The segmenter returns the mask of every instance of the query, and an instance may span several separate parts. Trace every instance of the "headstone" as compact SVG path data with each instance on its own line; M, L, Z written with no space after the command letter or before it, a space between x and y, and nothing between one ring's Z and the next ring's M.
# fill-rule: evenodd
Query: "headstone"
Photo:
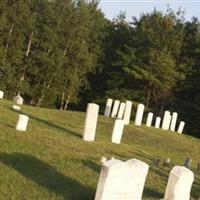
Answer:
M188 168L189 169L191 165L192 161L192 159L188 158L187 158L184 163L184 166Z
M153 113L151 112L149 112L147 118L146 125L147 127L151 127L153 118Z
M163 166L169 166L170 164L170 158L168 158L164 161Z
M109 117L110 115L112 104L113 100L109 98L108 100L107 98L107 101L105 109L104 116L105 116Z
M87 141L94 141L95 139L96 128L97 124L99 108L99 105L98 105L94 103L89 103L87 106L86 116L85 123L84 131L83 135L83 139Z
M166 111L165 110L163 119L162 124L162 129L164 130L168 130L169 128L170 121L171 117L170 116L170 112L168 111Z
M111 159L111 160L104 162L101 171L96 193L95 200L141 200L145 182L149 167L147 164L141 161L136 159L132 159L125 162L122 161L117 159Z
M145 106L142 104L138 104L137 111L136 110L135 124L137 126L141 126L142 122L143 115Z
M21 108L20 106L14 105L13 104L12 109L15 110L19 111Z
M160 128L161 118L160 117L156 117L155 128Z
M171 171L169 177L167 187L165 193L165 195L164 200L189 200L190 198L190 192L192 184L194 180L194 177L193 172L186 168L182 166L175 166Z
M124 120L118 119L116 119L115 122L112 134L112 143L120 144L121 142L121 138L123 133L124 125Z
M169 130L170 128L170 127L172 116L170 113L167 117L166 126L166 130Z
M4 95L4 92L2 91L0 91L0 99L3 99Z
M176 123L178 115L178 113L177 112L173 112L172 115L171 123L170 127L170 131L174 132L175 131Z
M119 106L120 102L119 100L115 100L114 103L113 109L111 115L112 118L116 118L117 116Z
M125 106L126 104L122 102L121 104L120 102L120 105L117 117L118 119L122 119L123 117L124 112L125 108Z
M125 126L126 124L127 126L130 122L131 113L132 107L132 102L130 101L126 101L126 102L123 118Z
M20 114L19 117L16 127L16 130L21 131L26 131L28 123L29 117L25 115Z
M18 96L14 97L14 100L13 98L14 103L19 105L23 105L23 99L20 95L16 95Z
M181 134L182 134L185 124L185 122L183 121L181 121L178 128L177 132Z

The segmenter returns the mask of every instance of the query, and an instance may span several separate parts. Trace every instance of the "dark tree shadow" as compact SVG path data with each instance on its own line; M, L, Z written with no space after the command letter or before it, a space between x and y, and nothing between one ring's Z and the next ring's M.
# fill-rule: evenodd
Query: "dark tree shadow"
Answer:
M69 129L55 124L50 121L42 119L31 114L21 111L14 111L20 114L23 114L28 116L32 119L44 124L48 126L58 130L64 132L68 134L70 134L79 138L82 138L82 135Z
M88 160L82 160L83 165L85 165L85 166L90 168L97 173L100 174L101 168L101 166L96 164L95 162Z
M146 186L144 188L143 194L143 198L148 198L157 199L161 199L165 196L163 194L158 191Z
M14 169L20 173L25 177L30 180L47 189L51 192L53 192L64 197L65 200L90 200L94 199L95 192L94 189L86 187L77 181L65 176L53 167L41 161L33 156L20 153L14 153L10 154L4 153L0 153L0 162L1 162Z

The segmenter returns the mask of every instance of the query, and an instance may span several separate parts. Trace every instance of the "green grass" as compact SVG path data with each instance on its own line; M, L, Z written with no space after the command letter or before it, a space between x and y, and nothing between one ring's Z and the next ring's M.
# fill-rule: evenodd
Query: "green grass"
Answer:
M200 173L196 169L197 162L200 162L200 140L189 136L176 134L169 132L143 126L138 128L133 125L133 122L125 128L121 145L111 143L111 136L114 120L100 116L98 120L98 124L95 142L86 142L82 140L82 133L84 125L85 113L68 111L62 111L26 106L22 106L22 111L31 117L30 119L27 132L16 132L15 127L18 117L18 113L11 110L12 102L1 100L0 103L0 199L3 200L28 200L34 199L39 200L60 200L64 199L71 200L93 200L94 198L101 167L100 158L103 156L109 158L113 157L125 160L133 158L137 158L149 164L150 167L143 195L143 200L153 200L163 198L168 178L169 172L174 165L183 165L184 160L189 156L193 160L191 169L195 175L195 180L193 184L191 194L194 199L200 198ZM153 165L153 160L156 156L164 161L168 156L171 160L171 166L165 168L161 165L157 167Z

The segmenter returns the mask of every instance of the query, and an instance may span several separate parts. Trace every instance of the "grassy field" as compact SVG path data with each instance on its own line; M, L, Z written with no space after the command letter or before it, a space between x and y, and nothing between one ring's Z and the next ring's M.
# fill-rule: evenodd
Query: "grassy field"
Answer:
M85 113L68 111L62 111L26 106L22 106L22 112L28 114L30 118L27 132L16 132L15 127L19 113L12 111L12 102L4 100L0 100L0 200L30 200L34 199L39 200L93 200L94 198L101 167L100 158L103 156L109 158L113 157L125 160L133 158L137 158L149 164L150 167L143 195L143 200L153 200L163 198L168 178L169 172L174 165L183 165L184 160L189 156L193 160L191 169L195 175L195 180L193 184L191 194L194 199L200 199L200 173L196 169L197 162L200 162L200 140L184 135L175 134L167 131L163 131L143 126L138 128L133 123L125 128L121 145L111 143L111 136L114 120L100 116L98 120L98 124L95 142L86 142L82 140L82 135L85 117ZM157 157L164 161L168 156L171 160L171 166L165 168L161 165L157 167L153 165L153 159Z

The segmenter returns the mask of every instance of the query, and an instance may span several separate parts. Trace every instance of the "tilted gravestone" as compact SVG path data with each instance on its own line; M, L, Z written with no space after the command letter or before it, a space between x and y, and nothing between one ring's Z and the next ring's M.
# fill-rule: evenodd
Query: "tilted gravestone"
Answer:
M147 118L146 125L147 127L151 127L153 118L153 113L151 112L149 112Z
M123 118L125 126L126 124L127 126L130 122L131 113L132 109L132 102L130 101L126 101L126 102Z
M115 100L114 103L113 109L111 115L112 118L116 118L117 116L119 106L120 102L119 100Z
M164 114L162 124L162 129L164 130L168 130L169 128L171 117L170 112L169 111L165 111Z
M156 117L155 126L155 128L160 128L161 118L160 117Z
M107 99L106 107L105 108L104 116L105 116L109 117L110 115L111 110L112 106L112 104L113 100L109 98L110 99Z
M136 110L135 124L137 126L141 126L142 122L143 115L145 106L142 104L138 104L137 111Z
M120 105L117 117L118 119L122 119L123 117L124 112L126 104L122 102L121 104L120 102Z
M172 116L170 128L170 131L174 132L175 131L176 123L178 115L178 113L174 112L173 111Z
M112 143L120 144L121 142L121 138L123 133L124 125L124 121L120 119L116 119L115 122L112 134Z
M190 192L192 184L194 180L194 176L192 171L191 171L185 167L181 166L175 166L170 172L170 173L166 190L164 200L189 200L190 198Z
M87 141L94 141L95 139L96 128L97 124L99 108L99 105L98 105L94 103L89 103L87 106L86 116L85 123L84 131L83 135L83 139Z
M111 159L111 160L104 162L101 171L96 193L95 200L141 200L144 186L149 167L147 164L141 161L136 159L132 159L125 162L122 161L117 159Z
M3 99L4 95L4 92L0 90L0 99Z
M29 117L25 115L20 114L19 117L16 127L16 130L21 131L26 131L27 129L27 128Z
M183 121L181 121L178 128L177 132L181 134L182 134L185 124L185 122Z

